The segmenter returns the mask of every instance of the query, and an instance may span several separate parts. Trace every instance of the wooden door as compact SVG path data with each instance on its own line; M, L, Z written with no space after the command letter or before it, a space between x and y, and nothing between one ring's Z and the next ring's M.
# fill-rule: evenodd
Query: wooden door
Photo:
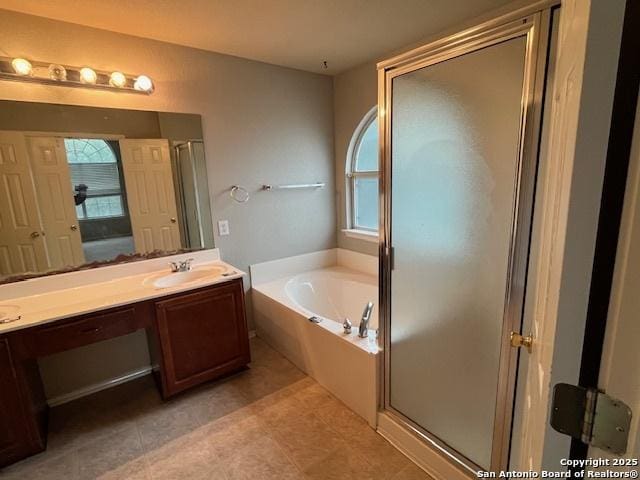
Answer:
M0 135L0 276L7 276L30 272L41 272L48 269L49 265L36 194L30 167L24 136L21 132L2 131Z
M136 252L141 253L150 252L155 250L174 251L181 248L180 235L177 222L177 208L168 141L164 139L129 139L119 141L130 216Z
M231 282L176 297L156 303L156 316L163 364L162 375L163 393L165 397L238 369L250 362L248 336L244 304L242 280L236 280Z
M56 268L81 265L85 262L81 236L77 218L69 169L63 139L52 137L31 137L27 136L27 144L37 192L51 267Z

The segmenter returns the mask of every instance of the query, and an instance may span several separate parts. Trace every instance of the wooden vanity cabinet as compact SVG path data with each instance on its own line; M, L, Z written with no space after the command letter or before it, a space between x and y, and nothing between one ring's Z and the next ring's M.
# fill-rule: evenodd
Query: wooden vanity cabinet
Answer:
M46 425L48 412L37 366L35 360L17 363L12 354L8 338L0 338L0 468L28 456L44 450L46 443Z
M196 385L219 377L241 368L250 362L250 358L244 299L244 291L241 278L223 284L155 302L157 328L162 365L162 393L165 398Z
M56 321L0 335L0 468L46 449L48 410L36 358L127 334L140 329L146 329L153 364L158 366L155 373L162 396L166 398L191 387L243 368L250 360L242 278L153 300L148 300Z
M20 457L24 450L23 431L23 423L25 419L22 413L22 403L20 397L17 376L13 364L8 342L5 338L0 341L0 392L3 392L0 396L0 457L2 460L0 466Z

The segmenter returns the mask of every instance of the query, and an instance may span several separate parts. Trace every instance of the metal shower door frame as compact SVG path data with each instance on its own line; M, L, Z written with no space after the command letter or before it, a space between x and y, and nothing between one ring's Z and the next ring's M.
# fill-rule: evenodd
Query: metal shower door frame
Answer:
M526 38L517 175L516 174L508 273L501 344L499 373L490 470L495 471L507 469L514 407L516 376L519 352L510 346L509 333L521 331L536 178L550 27L551 7L557 2L540 2L537 9L528 13L514 12L382 62L378 63L378 114L381 164L380 173L380 224L379 261L381 334L380 339L383 355L380 404L385 412L432 447L471 474L483 469L394 408L390 402L391 303L393 258L392 228L392 161L391 154L392 82L396 77L519 37Z
M176 174L179 181L178 183L181 215L184 228L185 241L188 237L188 225L185 203L186 205L182 172L180 166L180 153L181 149L186 148L188 153L189 159L191 163L191 172L194 179L194 189L197 214L199 220L198 225L198 233L200 241L200 245L194 248L204 248L204 234L201 220L202 216L199 194L199 187L196 181L197 177L197 173L195 167L195 158L193 150L193 143L199 143L204 144L203 140L189 140L173 144L175 160ZM193 245L189 247L194 249Z

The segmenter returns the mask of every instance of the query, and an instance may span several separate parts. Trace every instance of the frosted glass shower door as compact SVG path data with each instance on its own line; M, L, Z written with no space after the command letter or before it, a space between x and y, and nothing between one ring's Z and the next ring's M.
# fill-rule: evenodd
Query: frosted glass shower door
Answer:
M490 469L503 341L516 201L518 190L520 149L527 37L521 36L396 76L391 82L391 201L390 232L394 266L391 273L390 342L388 357L388 405L432 437L482 468Z

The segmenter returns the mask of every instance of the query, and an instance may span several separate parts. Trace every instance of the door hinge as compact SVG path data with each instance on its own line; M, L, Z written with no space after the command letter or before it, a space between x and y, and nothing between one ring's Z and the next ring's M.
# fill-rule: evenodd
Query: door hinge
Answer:
M585 443L615 454L621 455L626 452L632 413L631 409L623 402L595 389L561 383L555 385L554 389L550 422L551 426L557 431L570 436Z

